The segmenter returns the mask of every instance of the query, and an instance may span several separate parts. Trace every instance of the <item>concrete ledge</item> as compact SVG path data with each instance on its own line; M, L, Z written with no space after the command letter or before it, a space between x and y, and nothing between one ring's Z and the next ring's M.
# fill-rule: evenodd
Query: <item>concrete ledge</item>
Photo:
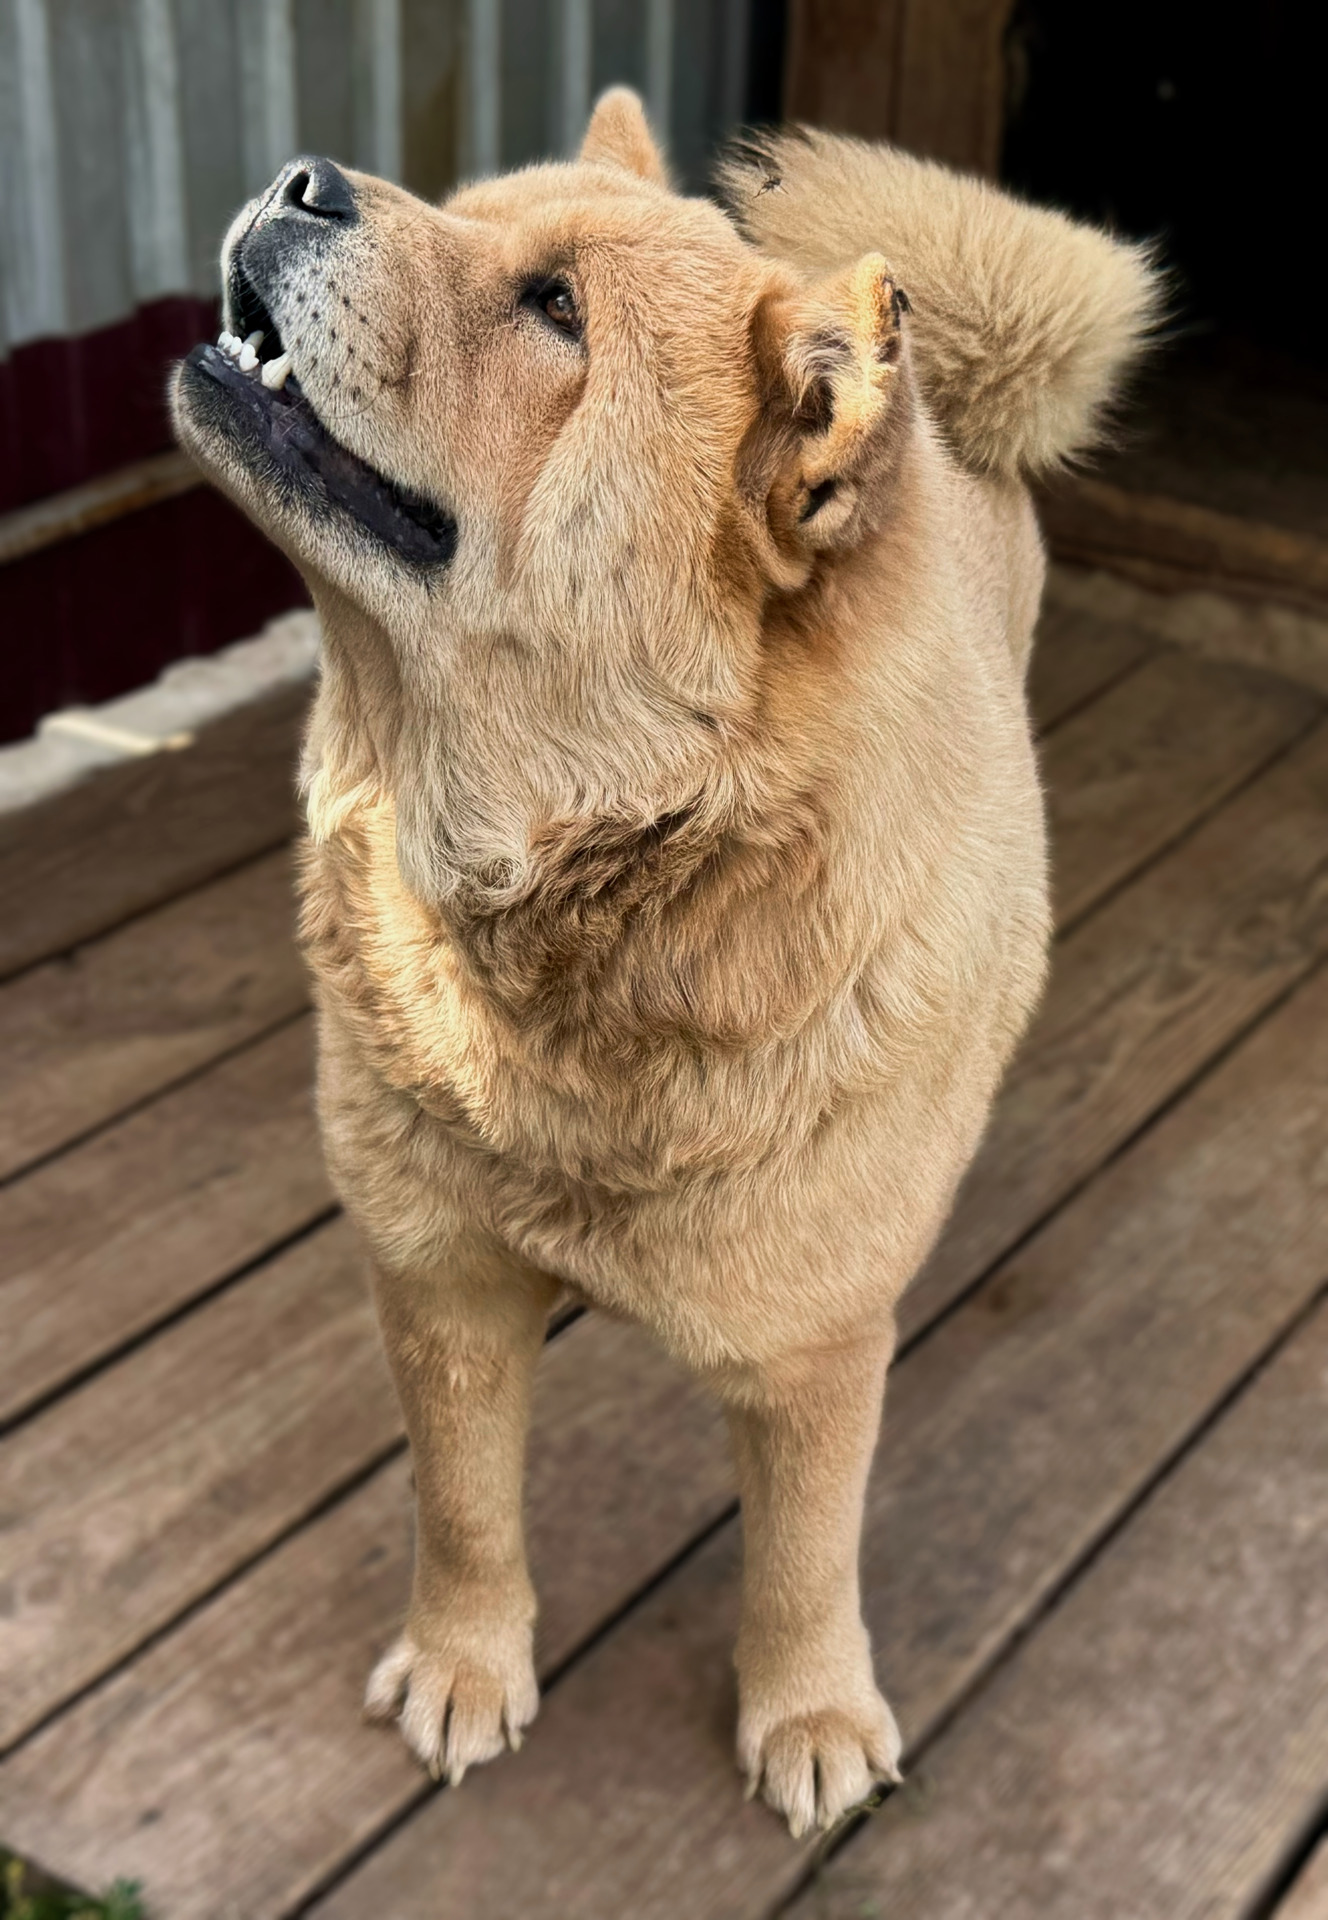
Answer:
M257 637L235 643L215 655L174 662L150 685L95 707L70 707L45 717L33 737L0 748L0 814L11 813L48 799L104 768L193 745L200 731L235 710L312 679L317 665L319 642L318 619L311 609L300 609L272 621Z

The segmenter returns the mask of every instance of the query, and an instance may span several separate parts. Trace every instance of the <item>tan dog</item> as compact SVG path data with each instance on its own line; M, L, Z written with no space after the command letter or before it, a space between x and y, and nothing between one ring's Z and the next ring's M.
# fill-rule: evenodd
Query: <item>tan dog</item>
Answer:
M899 1735L875 1681L857 1593L860 1516L900 1294L932 1246L1042 981L1048 926L1041 803L1022 686L1044 563L1022 476L1083 446L1153 308L1149 267L1139 252L889 150L794 133L733 156L724 176L732 213L672 193L635 96L618 90L599 103L580 158L465 188L439 209L322 161L297 161L238 218L225 248L229 334L185 363L174 396L181 441L303 568L322 616L326 659L308 743L303 929L319 1006L321 1119L337 1185L372 1249L380 1318L414 1448L420 1536L410 1616L369 1687L423 1761L452 1779L511 1744L536 1711L531 1592L521 1537L522 1456L532 1375L557 1289L642 1323L721 1395L731 1423L743 1504L747 1576L738 1649L740 1765L797 1832L835 1819L898 1769Z

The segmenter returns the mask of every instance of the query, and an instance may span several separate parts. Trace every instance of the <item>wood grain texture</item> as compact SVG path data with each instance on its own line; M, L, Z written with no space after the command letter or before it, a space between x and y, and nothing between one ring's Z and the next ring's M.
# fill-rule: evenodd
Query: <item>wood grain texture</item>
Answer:
M1168 1920L1242 1920L1279 1870L1287 1843L1321 1807L1328 1768L1328 1309L1321 1309L1107 1550L1101 1562L928 1755L916 1781L834 1861L794 1913L814 1920L856 1920L864 1914L918 1913L935 1920L1123 1920L1126 1915L1166 1915Z
M1328 1920L1328 1839L1323 1839L1296 1876L1292 1885L1277 1905L1272 1920Z
M394 1733L360 1724L360 1700L370 1664L401 1617L409 1578L408 1469L403 1459L390 1465L0 1766L6 1836L77 1877L99 1883L118 1871L144 1876L153 1913L165 1920L258 1920L287 1911L334 1864L429 1785ZM539 1657L543 1672L560 1663L731 1501L731 1474L719 1412L635 1331L589 1315L560 1335L543 1355L538 1377L528 1485L532 1563L541 1598Z
M997 1101L991 1123L937 1249L903 1298L900 1328L909 1337L934 1319L1256 1016L1307 971L1328 948L1328 729L1320 724L1276 765L1057 946L1047 996Z
M1103 619L1070 606L1058 605L1049 591L1039 622L1029 671L1028 694L1035 725L1044 734L1156 652L1156 645L1139 627L1120 621Z
M1012 0L849 0L791 0L784 106L788 117L867 139L892 139L915 151L973 171L993 173L999 156L1005 105L1004 33Z
M4 1637L0 1645L0 1743L10 1742L303 1516L398 1438L401 1420L380 1351L360 1253L340 1221L322 1229L35 1418L7 1441L0 1462L0 1583L6 1596Z
M6 1252L0 1275L0 1321L8 1331L0 1352L0 1424L5 1424L68 1380L313 1220L332 1204L312 1106L312 1022L299 1019L0 1191L0 1241Z
M0 818L0 979L68 949L288 839L297 828L294 771L309 688L295 685L237 710L204 729L186 752L164 753L104 770L45 802Z
M1200 588L1277 599L1319 614L1328 608L1328 540L1170 496L1127 489L1093 476L1066 474L1042 492L1039 510L1053 553L1067 560L1129 572L1145 583L1174 591Z
M0 993L0 1072L6 1095L0 1114L0 1177L11 1174L300 1010L307 1002L307 982L292 939L294 914L289 854L279 850L9 983Z
M913 1746L955 1704L1320 1287L1328 1210L1328 973L1308 985L897 1370L869 1504L863 1579L882 1672ZM731 1752L730 1643L736 1611L737 1527L726 1528L586 1655L554 1692L518 1766L479 1775L420 1810L317 1909L320 1919L492 1917L665 1920L763 1915L795 1885L809 1858L762 1809L743 1806ZM1191 1676L1213 1643L1207 1636L1186 1652Z
M870 139L888 139L893 132L902 38L909 0L790 0L785 75L785 111L788 118Z
M1198 660L1181 652L1164 651L1051 733L1042 753L1048 792L1056 918L1064 929L1220 802L1311 725L1321 705L1309 691L1253 670Z
M1004 39L1014 0L908 0L901 46L893 138L907 149L979 174L995 176L999 163L1006 102Z

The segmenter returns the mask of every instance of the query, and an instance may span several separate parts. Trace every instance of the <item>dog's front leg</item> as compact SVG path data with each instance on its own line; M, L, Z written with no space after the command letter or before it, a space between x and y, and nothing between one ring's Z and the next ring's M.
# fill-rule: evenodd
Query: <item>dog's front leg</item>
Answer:
M740 1702L738 1756L750 1787L786 1817L795 1837L817 1824L827 1827L885 1780L898 1780L899 1736L892 1714L875 1684L869 1640L861 1618L858 1563L862 1508L892 1342L874 1335L859 1346L805 1354L725 1384L725 1395L741 1490L744 1545L743 1603L737 1654Z
M467 1768L517 1744L539 1703L531 1648L536 1603L525 1560L521 1510L523 1460L532 1380L555 1284L491 1251L459 1248L446 1273L374 1274L379 1316L412 1447L417 1506L416 1562L410 1607L402 1636L380 1661L370 1679L366 1707L374 1717L388 1717L405 1697L399 1724L408 1744L433 1773L457 1784Z

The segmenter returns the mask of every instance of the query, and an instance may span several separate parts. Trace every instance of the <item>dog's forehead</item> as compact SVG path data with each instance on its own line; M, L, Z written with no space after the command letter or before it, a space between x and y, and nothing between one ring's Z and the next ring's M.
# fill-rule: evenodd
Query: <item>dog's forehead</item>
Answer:
M598 262L629 274L635 262L642 271L655 271L670 259L687 264L692 274L708 270L721 275L739 268L752 253L727 216L711 202L687 198L612 166L549 164L468 186L444 201L441 213L474 226L478 241L511 260L537 264L542 254L558 264L593 269Z

